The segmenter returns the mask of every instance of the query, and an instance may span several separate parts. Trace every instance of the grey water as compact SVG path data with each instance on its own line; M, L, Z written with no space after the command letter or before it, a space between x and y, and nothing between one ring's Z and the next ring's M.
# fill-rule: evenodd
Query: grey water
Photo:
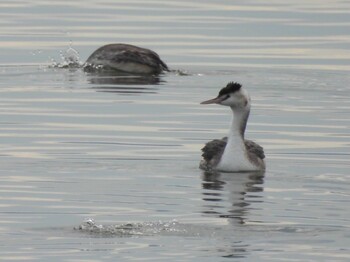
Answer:
M237 1L96 1L5 1L0 4L0 261L337 261L350 261L350 178L350 32L350 3L346 1ZM211 98L229 81L237 81L244 85L252 97L252 108L246 136L264 146L267 162L266 173L206 173L199 170L200 149L207 141L225 136L231 116L226 107L199 105L201 101ZM78 68L65 68L70 56L81 64L100 45L118 42L134 44L155 50L174 72L154 77L117 76L112 74L89 74Z

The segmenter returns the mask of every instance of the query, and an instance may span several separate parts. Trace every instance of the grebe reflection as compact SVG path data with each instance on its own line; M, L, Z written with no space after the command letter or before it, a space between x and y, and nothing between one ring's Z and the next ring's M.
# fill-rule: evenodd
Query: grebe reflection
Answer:
M228 218L232 219L239 224L244 224L249 214L249 207L251 203L248 197L252 197L253 193L263 191L264 176L264 172L251 172L231 173L209 172L203 172L202 176L203 200L203 209L202 213L206 215L215 216L222 218ZM260 196L254 195L254 203L258 200Z

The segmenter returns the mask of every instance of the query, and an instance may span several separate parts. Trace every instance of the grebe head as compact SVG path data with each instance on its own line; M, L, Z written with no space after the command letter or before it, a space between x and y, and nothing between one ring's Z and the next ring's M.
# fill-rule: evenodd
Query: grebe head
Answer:
M201 102L201 104L212 104L214 103L226 106L229 106L234 109L248 109L249 111L250 105L250 97L247 91L245 91L242 87L242 85L236 82L229 82L226 86L220 90L218 95L216 98L208 100Z

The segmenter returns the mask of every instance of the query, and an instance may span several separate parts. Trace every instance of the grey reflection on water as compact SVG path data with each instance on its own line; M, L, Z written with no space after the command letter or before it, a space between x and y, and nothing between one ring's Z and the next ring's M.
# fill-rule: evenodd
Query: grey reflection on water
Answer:
M244 172L232 173L210 172L203 172L202 177L202 186L203 190L202 194L203 204L203 209L202 213L206 216L213 216L227 219L229 227L225 229L226 233L221 232L222 238L220 247L216 247L215 252L221 253L223 258L244 258L251 253L252 248L249 242L245 241L244 235L248 232L241 226L245 225L248 218L252 203L262 201L255 193L263 191L264 175L265 172ZM231 238L234 234L234 239Z
M106 72L100 72L98 73L87 73L87 75L89 83L94 84L101 84L105 85L114 84L123 84L136 85L134 84L143 85L152 85L156 84L163 83L166 81L162 80L160 76L148 75L131 75L126 73Z
M154 86L166 82L159 76L144 76L142 75L138 76L121 73L116 74L114 73L112 74L107 72L101 73L87 73L87 79L88 83L92 85L92 88L99 92L119 93L128 94L157 93L158 88Z
M202 176L203 200L205 201L203 205L203 214L210 215L214 215L223 218L229 218L233 224L244 224L249 214L249 207L253 201L257 203L259 196L248 194L254 192L263 192L264 174L266 172L247 172L231 173L209 172L204 172Z

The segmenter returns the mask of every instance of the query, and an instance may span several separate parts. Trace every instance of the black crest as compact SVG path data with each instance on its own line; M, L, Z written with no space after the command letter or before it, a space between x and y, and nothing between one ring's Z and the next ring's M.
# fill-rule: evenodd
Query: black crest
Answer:
M226 94L233 93L239 91L242 86L242 85L236 82L230 82L225 86L227 87L222 88L220 91L218 96L221 96Z

